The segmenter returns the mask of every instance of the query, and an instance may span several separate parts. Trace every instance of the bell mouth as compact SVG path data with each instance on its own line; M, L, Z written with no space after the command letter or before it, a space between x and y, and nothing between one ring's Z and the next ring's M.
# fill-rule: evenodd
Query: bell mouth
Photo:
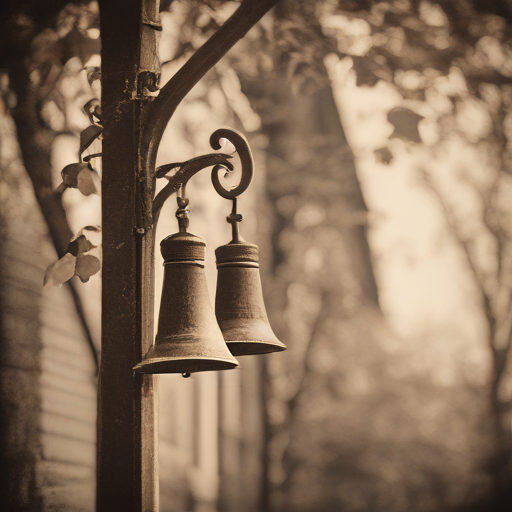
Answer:
M286 345L279 340L272 330L266 319L258 318L231 318L227 319L219 320L219 325L225 341L232 355L236 356L251 355L256 355L277 352L286 350Z
M234 356L255 355L277 352L286 350L286 347L283 343L279 342L279 344L259 341L255 340L246 340L242 341L228 341L226 342L230 351Z
M229 359L208 357L191 357L187 358L179 357L154 357L142 361L133 368L134 372L153 374L170 374L193 373L205 371L213 371L233 369L239 366L238 362L233 358Z

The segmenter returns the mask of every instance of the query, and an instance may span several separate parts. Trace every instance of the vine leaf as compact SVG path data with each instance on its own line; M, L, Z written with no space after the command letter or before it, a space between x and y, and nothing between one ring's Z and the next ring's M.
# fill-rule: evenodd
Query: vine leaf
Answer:
M61 174L63 180L63 184L67 187L72 188L78 188L78 176L84 169L88 169L89 167L87 163L74 163L66 166L62 169Z
M82 282L86 282L101 269L101 263L98 257L87 253L94 249L98 249L98 253L102 254L98 247L92 244L83 233L84 230L96 232L100 231L100 228L96 226L86 226L80 230L80 234L69 242L65 255L47 268L44 278L44 286L54 285L55 286L60 286L66 281L77 275Z
M95 193L99 195L100 192L101 182L99 175L96 170L92 169L88 166L81 171L80 171L77 177L77 188L83 195L88 196Z
M76 235L75 239L79 238L81 235L85 235L89 241L90 239L93 244L99 244L97 245L93 245L91 250L95 248L95 254L101 259L101 227L96 225L96 226L89 225L82 228Z
M73 240L69 243L66 251L74 256L82 255L80 254L87 252L96 247L87 239L85 235L82 234Z
M62 193L62 187L67 188L77 188L83 195L88 196L94 193L99 194L101 187L101 180L96 170L92 169L88 163L81 162L67 165L61 172L63 183L57 187L56 192Z
M98 233L101 232L101 226L97 225L89 225L82 228L79 233L80 235L83 234L84 231L90 231Z
M60 183L54 191L54 195L55 194L58 196L62 196L63 192L67 189L67 187L63 182L61 183Z
M66 281L72 278L75 274L76 257L70 253L66 253L62 258L48 267L44 277L44 286L54 285L55 286L61 286Z
M419 123L424 117L407 108L401 107L396 107L387 113L387 119L394 127L394 131L390 137L397 137L406 139L418 143L423 143L419 132L418 125Z
M99 136L103 132L103 127L97 124L94 124L89 126L80 133L80 145L79 154L82 154Z
M87 282L91 276L95 274L101 269L101 265L100 261L96 256L90 255L78 255L76 261L75 274L79 277L82 282Z

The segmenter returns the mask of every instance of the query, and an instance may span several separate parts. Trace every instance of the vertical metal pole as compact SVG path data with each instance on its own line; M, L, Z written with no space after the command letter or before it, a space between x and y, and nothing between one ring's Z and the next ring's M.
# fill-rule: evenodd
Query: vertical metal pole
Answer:
M147 15L158 13L158 0L102 0L100 6L102 45L102 104L104 129L102 202L103 256L102 345L99 389L98 418L98 474L97 503L99 512L126 511L157 511L158 507L157 410L156 378L151 375L134 375L132 368L147 350L152 338L154 271L152 220L145 217L153 194L153 180L140 165L141 120L148 103L138 82L142 72L157 72L157 53L155 29Z

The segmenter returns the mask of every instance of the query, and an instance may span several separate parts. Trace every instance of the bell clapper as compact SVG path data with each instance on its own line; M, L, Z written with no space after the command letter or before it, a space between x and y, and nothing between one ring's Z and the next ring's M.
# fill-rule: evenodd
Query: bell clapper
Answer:
M191 377L191 373L182 373L182 376L183 378L187 378Z

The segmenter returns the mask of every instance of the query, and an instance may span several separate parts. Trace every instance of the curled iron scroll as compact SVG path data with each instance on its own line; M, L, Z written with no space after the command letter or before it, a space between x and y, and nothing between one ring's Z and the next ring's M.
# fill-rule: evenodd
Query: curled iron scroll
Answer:
M210 166L220 167L226 170L232 170L233 166L229 160L231 156L220 153L214 153L193 158L185 162L174 163L161 166L157 169L156 174L157 178L166 178L168 181L167 185L155 196L153 203L153 217L154 227L156 227L161 209L166 200L174 193L187 184L191 177L201 170ZM167 177L166 173L177 168L178 170L172 177Z
M239 156L242 168L240 181L236 187L228 190L221 185L219 178L219 171L233 171L233 165L230 161L231 155L220 153L213 153L193 158L188 161L168 164L159 167L156 172L156 178L166 178L169 182L155 197L153 203L153 216L154 228L158 220L160 211L164 203L172 194L185 187L188 182L196 173L205 168L213 166L212 175L212 182L216 191L224 198L234 200L248 188L252 181L254 170L254 164L251 150L245 137L237 131L227 128L223 128L215 131L210 138L210 144L212 148L218 150L222 148L220 139L225 138L233 144ZM165 174L173 169L178 169L174 175L169 177Z
M210 138L210 144L213 149L217 150L221 149L220 139L224 138L233 144L240 159L242 168L240 181L237 186L229 190L224 188L220 182L219 177L219 170L226 168L221 165L217 165L213 168L211 177L213 185L218 194L227 199L234 199L246 191L252 181L254 173L254 162L251 149L245 136L236 130L226 128L222 128L215 131Z

